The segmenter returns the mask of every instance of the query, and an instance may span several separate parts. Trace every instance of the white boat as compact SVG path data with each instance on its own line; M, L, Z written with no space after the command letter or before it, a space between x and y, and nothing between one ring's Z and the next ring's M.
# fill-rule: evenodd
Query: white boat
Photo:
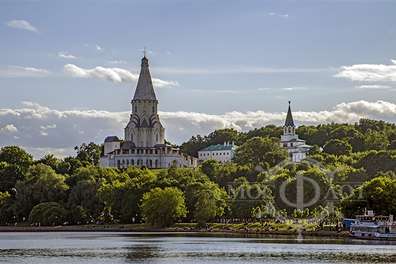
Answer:
M360 215L356 216L356 221L351 224L350 229L350 235L356 238L371 239L375 239L396 240L396 222L393 221L393 215L387 216L377 216L371 211L366 211L364 215Z

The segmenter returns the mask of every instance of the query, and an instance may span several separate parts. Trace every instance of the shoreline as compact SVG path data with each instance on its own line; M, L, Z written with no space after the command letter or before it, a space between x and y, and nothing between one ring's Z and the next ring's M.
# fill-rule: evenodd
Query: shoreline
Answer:
M274 230L270 231L253 229L235 230L237 229L220 229L214 228L210 229L182 227L176 227L161 228L149 227L141 225L72 225L70 226L43 226L39 227L29 226L0 226L0 233L9 232L13 232L17 233L24 232L127 232L142 233L146 232L161 233L191 233L229 235L235 234L244 235L293 235L295 236L300 234L295 230L288 231L282 230ZM302 236L321 237L348 238L350 233L346 231L337 232L339 231L329 231L321 230L319 231L300 231Z

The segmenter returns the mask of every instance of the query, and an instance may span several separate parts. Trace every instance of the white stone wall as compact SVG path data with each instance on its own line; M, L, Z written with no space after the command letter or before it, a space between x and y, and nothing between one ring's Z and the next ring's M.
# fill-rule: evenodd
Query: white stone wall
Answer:
M105 155L111 152L112 152L117 149L120 149L120 142L118 141L115 141L111 142L104 142L104 153Z
M193 157L185 156L181 154L175 153L170 153L168 154L131 154L109 155L105 156L101 158L100 163L100 167L111 167L126 168L130 166L135 166L140 167L144 166L150 168L168 168L172 166L181 167L197 167L197 159Z
M152 147L157 144L164 144L165 130L161 124L159 117L157 113L157 101L151 100L133 100L132 103L132 114L129 122L125 130L125 141L131 141L138 147ZM136 115L142 123L144 119L149 125L151 119L155 118L156 124L152 127L137 127L133 121Z
M231 162L234 156L234 150L217 150L215 151L198 151L198 158L200 161L211 160L209 159L216 160L223 163L230 162Z

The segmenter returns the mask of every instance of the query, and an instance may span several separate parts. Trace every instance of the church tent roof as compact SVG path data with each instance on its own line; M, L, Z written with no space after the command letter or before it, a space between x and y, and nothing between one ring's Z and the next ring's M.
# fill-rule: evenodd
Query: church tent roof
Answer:
M149 69L148 59L147 59L145 55L142 59L141 65L141 69L137 85L133 99L134 100L157 100L156 97L153 86L151 76Z

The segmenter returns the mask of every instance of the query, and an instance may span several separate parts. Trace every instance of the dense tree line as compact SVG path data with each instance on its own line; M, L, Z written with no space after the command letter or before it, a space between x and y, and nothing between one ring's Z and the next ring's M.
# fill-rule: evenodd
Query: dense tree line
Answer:
M235 143L239 146L233 163L221 164L213 160L204 161L197 169L177 168L151 170L132 166L126 169L98 168L98 163L102 147L93 143L83 144L76 148L76 156L61 159L49 155L37 160L21 148L14 146L3 147L0 151L0 224L10 224L21 222L44 225L103 223L136 223L145 222L158 226L168 226L177 221L196 222L202 225L208 222L223 219L236 219L240 221L254 221L258 218L291 217L313 217L328 212L327 201L331 200L339 211L350 217L366 208L383 214L396 213L396 126L382 121L364 119L355 124L330 124L315 126L300 126L296 132L312 146L309 160L296 164L285 162L288 153L280 146L279 138L283 129L273 125L245 132L228 129L217 130L206 136L195 136L181 146L186 153L196 154L198 150L211 144L221 144L226 141ZM298 176L313 180L321 190L316 202L303 211L296 210L286 202L280 190L282 185L288 202L296 203L296 189ZM310 181L304 181L304 200L314 199L315 191Z

